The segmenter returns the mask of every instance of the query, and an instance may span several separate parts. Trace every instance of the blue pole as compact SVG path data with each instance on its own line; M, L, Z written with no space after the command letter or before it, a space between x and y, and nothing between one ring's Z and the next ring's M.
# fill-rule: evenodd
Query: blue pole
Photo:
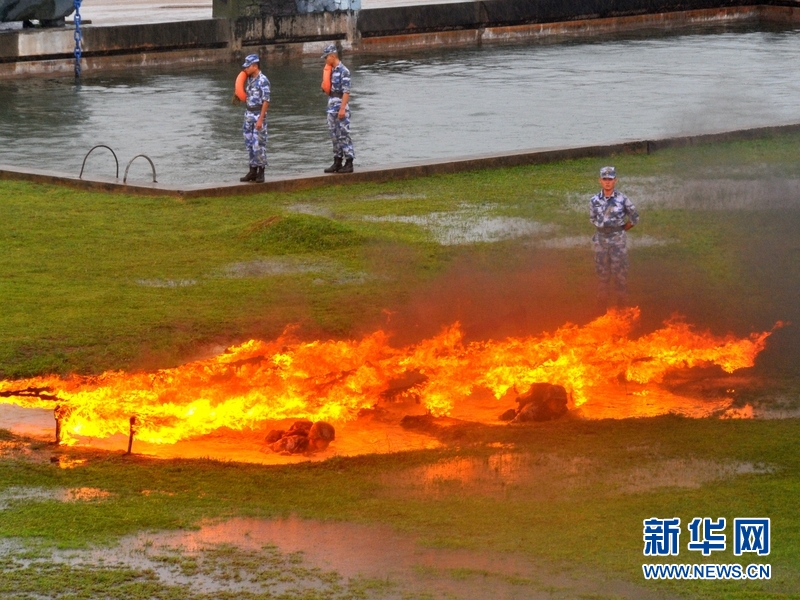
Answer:
M81 57L82 53L81 44L82 39L81 28L81 17L80 12L81 0L73 0L73 3L75 10L74 20L75 28L74 34L75 46L74 54L75 58L75 65L74 69L76 78L80 78L81 74Z

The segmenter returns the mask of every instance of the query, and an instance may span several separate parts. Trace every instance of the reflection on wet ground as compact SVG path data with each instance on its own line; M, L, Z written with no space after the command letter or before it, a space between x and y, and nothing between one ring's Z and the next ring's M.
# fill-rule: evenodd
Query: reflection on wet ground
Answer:
M436 242L443 246L479 243L490 243L527 236L540 236L554 230L555 226L517 217L492 216L490 213L493 207L489 205L479 206L465 205L458 210L449 212L433 212L425 215L403 216L396 215L386 216L365 216L364 220L374 222L388 222L414 224L428 230Z
M223 428L209 434L170 444L156 444L134 440L133 451L137 454L161 458L205 458L265 464L293 464L306 461L321 461L337 456L354 456L436 448L442 446L438 436L450 427L473 423L511 427L499 418L503 412L516 406L514 390L499 399L482 387L456 403L449 417L437 421L433 429L404 428L401 423L403 415L421 415L424 411L416 404L407 402L389 403L370 411L364 411L355 421L335 422L336 438L326 450L312 454L283 455L271 451L264 440L271 429L288 429L295 420L264 422L254 429L238 431ZM762 419L793 418L800 415L796 403L782 404L780 399L770 399L757 405L736 403L732 394L726 393L725 385L749 385L747 378L731 376L726 378L697 379L691 396L653 384L643 385L630 382L624 385L599 387L588 390L589 402L572 409L566 418L576 419L639 418L670 414L693 418L758 418ZM8 429L17 434L48 441L53 439L55 421L51 410L22 408L11 405L0 405L0 429ZM102 439L78 436L78 444L83 447L117 452L126 450L129 437L118 434ZM0 442L0 455L29 455L25 447L14 442ZM66 457L55 454L53 459L64 469L75 465Z
M558 568L511 554L427 548L387 527L305 520L290 518L277 520L237 519L202 526L199 531L151 533L123 539L117 546L89 551L57 551L42 560L57 564L88 568L127 568L155 573L160 582L198 594L258 593L302 597L304 593L316 592L315 597L338 598L362 597L396 599L483 599L514 600L548 598L573 598L587 594L624 598L666 598L664 594L643 589L634 584L607 578L584 567L579 572L562 565ZM13 542L3 540L0 544L0 556L14 556L21 548ZM362 595L347 595L359 590Z
M779 124L800 121L800 85L793 68L800 43L800 30L744 30L626 39L445 50L386 57L344 57L353 74L353 133L357 166L374 166L534 148L577 146ZM230 103L237 65L186 70L130 70L117 74L86 74L78 88L70 78L0 81L0 163L78 174L85 152L100 142L115 148L123 166L140 152L154 159L160 183L195 184L236 180L248 166L241 136L241 107ZM331 152L324 117L325 96L318 92L321 64L314 60L265 65L272 84L269 131L270 176L320 170L328 165ZM113 175L113 160L110 154L95 153L87 164L87 175ZM131 166L130 181L147 180L149 166L143 161ZM613 72L614 93L603 92Z
M40 488L13 486L0 491L0 510L8 508L10 504L21 502L44 501L71 502L95 502L110 499L112 494L104 490L86 487L76 488Z
M654 459L645 464L633 465L616 470L612 475L604 469L601 461L588 457L562 457L556 454L546 455L533 455L506 451L483 458L457 458L408 470L400 475L385 476L385 482L394 494L425 498L440 498L462 494L481 495L503 499L515 497L546 500L578 490L585 490L595 486L602 487L604 493L613 495L639 493L667 487L698 488L705 483L732 478L742 474L759 474L773 472L770 466L745 462L720 462L702 459Z

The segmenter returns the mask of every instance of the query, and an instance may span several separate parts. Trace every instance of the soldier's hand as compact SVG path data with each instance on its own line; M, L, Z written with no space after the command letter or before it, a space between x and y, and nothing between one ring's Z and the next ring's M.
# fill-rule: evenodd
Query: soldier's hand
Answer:
M634 227L634 224L630 222L626 222L624 225L624 230L629 230Z

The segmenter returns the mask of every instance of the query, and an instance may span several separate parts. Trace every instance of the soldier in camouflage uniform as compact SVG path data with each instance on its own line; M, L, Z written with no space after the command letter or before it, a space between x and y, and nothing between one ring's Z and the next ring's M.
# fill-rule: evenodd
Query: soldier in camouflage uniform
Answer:
M627 280L628 260L626 244L626 232L638 223L639 217L635 207L625 195L615 190L616 180L616 172L614 167L608 166L600 169L600 182L602 190L590 199L590 221L597 229L592 239L595 255L595 269L599 279L598 301L606 305L609 298L611 280L616 288L618 304L623 305L627 304Z
M242 66L248 77L245 84L246 104L242 129L246 147L248 151L250 170L239 181L264 183L264 172L267 165L267 152L266 148L268 135L266 114L268 109L270 98L270 83L266 76L261 72L258 55L252 54L247 56Z
M354 148L350 136L350 115L349 102L351 83L350 72L339 59L337 49L333 43L325 47L322 57L326 60L326 64L332 66L329 96L326 113L329 132L333 145L334 161L332 165L324 170L327 173L353 173Z

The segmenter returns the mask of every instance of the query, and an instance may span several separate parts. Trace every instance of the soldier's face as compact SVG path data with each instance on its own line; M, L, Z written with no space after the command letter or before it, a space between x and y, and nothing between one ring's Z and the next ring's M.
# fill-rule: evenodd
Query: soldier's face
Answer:
M334 67L338 62L338 58L337 54L333 53L326 56L326 64L331 66Z
M258 63L255 63L243 69L248 76L253 76L258 70Z
M603 190L606 195L610 195L614 190L616 182L616 179L600 178L599 180Z

